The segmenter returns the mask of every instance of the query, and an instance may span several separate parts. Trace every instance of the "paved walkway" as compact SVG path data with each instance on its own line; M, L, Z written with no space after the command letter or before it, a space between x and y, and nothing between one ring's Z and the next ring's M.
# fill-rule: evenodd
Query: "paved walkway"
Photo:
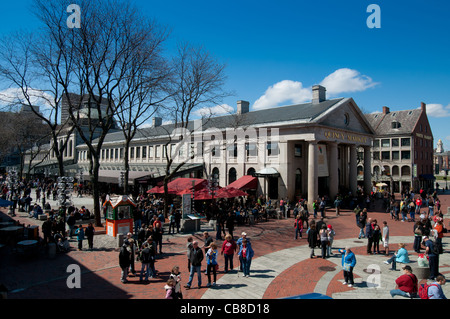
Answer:
M224 261L223 256L219 256L220 270L218 274L217 287L206 289L207 277L202 275L202 289L183 290L184 299L214 299L218 298L235 299L272 299L313 292L323 293L336 299L368 298L391 299L389 292L395 285L394 280L400 275L400 271L389 271L389 266L383 263L387 258L381 255L367 255L365 251L366 240L357 238L359 230L355 225L353 213L345 210L337 218L331 210L327 212L326 224L332 224L337 234L333 245L335 254L329 259L310 259L306 239L294 239L293 218L279 220L273 219L259 223L253 227L239 226L235 231L235 238L244 230L252 241L255 252L249 278L243 278L241 273L236 271L225 274L223 270ZM140 283L138 277L130 277L129 283L123 285L120 281L120 269L118 265L118 248L116 239L106 235L95 235L93 250L76 251L76 240L71 241L72 250L68 254L59 255L54 259L49 259L44 250L37 258L29 260L18 258L11 250L2 249L0 261L0 281L9 289L8 298L15 299L94 299L98 298L127 299L164 299L164 286L173 265L180 265L183 285L188 281L186 250L186 238L190 235L200 242L200 247L203 241L202 232L190 234L164 235L163 254L158 255L156 266L159 275L148 283ZM397 244L403 242L407 244L413 268L417 266L417 254L412 251L413 236L412 231L413 223L391 221L390 216L375 209L369 212L369 217L377 219L379 223L387 219L391 234L390 247L391 254L397 250ZM355 276L355 284L352 288L342 285L343 278L340 266L341 256L336 250L350 245L357 256L357 264L354 270ZM82 276L80 289L69 289L66 282L69 275L68 266L74 264L80 267ZM450 273L450 262L449 237L444 237L444 253L440 257L440 270L444 275ZM14 219L26 224L43 224L41 222L27 217L20 212ZM92 205L92 198L74 198L75 206ZM450 203L450 195L441 195L442 208L445 213ZM202 230L209 230L214 238L216 232L207 224L202 224ZM446 285L443 290L450 297L450 285ZM238 258L234 257L234 265L238 266ZM136 269L139 273L140 263L136 262ZM221 247L222 241L218 240L218 246ZM5 218L6 210L1 209ZM193 288L197 287L195 278ZM448 227L448 216L445 223Z

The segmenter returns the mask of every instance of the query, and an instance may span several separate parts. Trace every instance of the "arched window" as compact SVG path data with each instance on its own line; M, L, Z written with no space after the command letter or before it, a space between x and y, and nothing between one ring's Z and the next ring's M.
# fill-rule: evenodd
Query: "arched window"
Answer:
M254 175L256 172L256 170L252 167L250 167L247 171L247 175L249 175L254 176Z
M400 171L398 165L397 167L396 165L392 167L392 176L399 176Z
M228 184L232 183L232 182L236 181L237 177L237 173L235 168L230 168L228 178Z

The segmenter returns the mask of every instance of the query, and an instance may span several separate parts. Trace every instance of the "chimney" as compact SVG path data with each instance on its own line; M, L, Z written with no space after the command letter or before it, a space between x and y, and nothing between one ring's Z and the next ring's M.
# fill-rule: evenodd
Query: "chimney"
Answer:
M161 126L162 124L162 118L160 117L155 117L152 119L152 123L153 127Z
M423 102L421 102L421 110L424 112L426 112L426 104Z
M313 104L317 104L322 102L326 100L326 88L320 85L314 85L312 88L312 102Z
M390 112L390 111L389 107L385 106L383 106L383 114L389 114Z
M241 114L248 113L249 111L249 102L240 100L241 101L237 101L237 114Z

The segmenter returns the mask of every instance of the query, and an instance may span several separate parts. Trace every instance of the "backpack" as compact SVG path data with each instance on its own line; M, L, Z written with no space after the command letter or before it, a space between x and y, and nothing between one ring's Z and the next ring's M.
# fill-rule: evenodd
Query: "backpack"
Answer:
M420 299L429 299L428 292L428 288L431 286L438 286L434 284L427 285L429 284L422 284L419 286L419 290L418 292Z

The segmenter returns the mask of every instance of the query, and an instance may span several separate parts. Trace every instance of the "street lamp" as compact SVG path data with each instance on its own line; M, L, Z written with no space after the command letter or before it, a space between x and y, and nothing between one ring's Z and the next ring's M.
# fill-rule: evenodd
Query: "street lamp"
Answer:
M73 204L72 203L73 181L74 181L73 177L67 177L61 176L63 177L58 177L57 182L59 183L57 184L58 190L58 198L59 204L62 210L62 215L64 224L66 221L66 208Z

